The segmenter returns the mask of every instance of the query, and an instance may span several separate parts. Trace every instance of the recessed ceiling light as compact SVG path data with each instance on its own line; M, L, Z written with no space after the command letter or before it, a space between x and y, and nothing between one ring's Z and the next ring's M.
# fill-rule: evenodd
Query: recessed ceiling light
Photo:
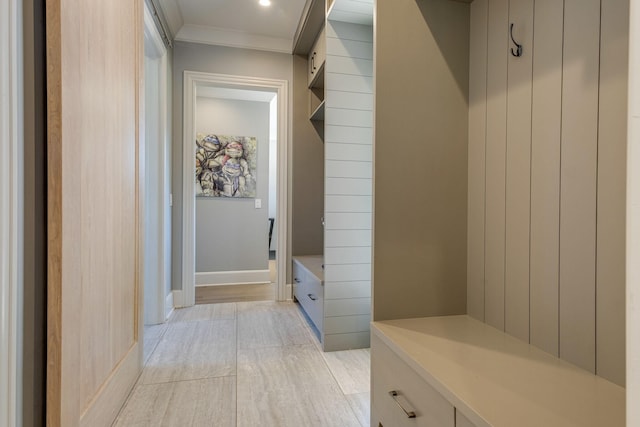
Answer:
M259 0L259 4L263 6L269 6L271 5L271 1L269 0Z

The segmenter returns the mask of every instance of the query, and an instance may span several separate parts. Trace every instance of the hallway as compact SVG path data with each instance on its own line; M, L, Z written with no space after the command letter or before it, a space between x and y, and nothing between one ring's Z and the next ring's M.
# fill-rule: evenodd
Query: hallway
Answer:
M369 425L369 349L322 353L312 332L295 304L263 301L199 305L175 311L167 323L145 328L145 368L114 425L119 427L140 426L266 426L271 427L292 426L308 426L363 427Z

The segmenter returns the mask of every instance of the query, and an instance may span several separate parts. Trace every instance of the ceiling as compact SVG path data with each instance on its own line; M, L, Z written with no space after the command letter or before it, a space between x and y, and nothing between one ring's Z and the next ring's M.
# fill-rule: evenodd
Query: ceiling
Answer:
M258 0L157 0L171 32L175 40L291 53L295 33L306 2L305 0L271 0L271 6L266 7L258 5Z

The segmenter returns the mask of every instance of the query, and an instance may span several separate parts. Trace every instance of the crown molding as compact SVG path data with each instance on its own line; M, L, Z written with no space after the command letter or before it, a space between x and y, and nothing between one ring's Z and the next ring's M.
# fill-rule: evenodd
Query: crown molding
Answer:
M181 12L176 0L155 0L159 5L162 13L170 32L174 39L184 24L184 20Z
M292 52L292 40L283 38L278 38L213 27L190 24L184 24L177 34L175 40L180 41L240 48L268 51L291 54Z

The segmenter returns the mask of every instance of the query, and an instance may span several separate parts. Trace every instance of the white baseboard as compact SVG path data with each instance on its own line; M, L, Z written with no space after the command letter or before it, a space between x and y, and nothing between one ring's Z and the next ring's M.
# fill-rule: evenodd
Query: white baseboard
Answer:
M291 284L286 284L285 292L286 296L285 301L292 301L293 299L293 285Z
M184 306L183 295L183 291L181 290L173 290L171 294L172 295L173 305L174 308L180 308Z
M174 292L176 291L172 291L166 296L165 301L165 320L168 319L172 312L174 308Z
M201 272L195 274L195 282L196 286L201 286L205 285L209 286L214 285L243 284L253 284L270 283L269 269L265 270L232 271L216 272Z

